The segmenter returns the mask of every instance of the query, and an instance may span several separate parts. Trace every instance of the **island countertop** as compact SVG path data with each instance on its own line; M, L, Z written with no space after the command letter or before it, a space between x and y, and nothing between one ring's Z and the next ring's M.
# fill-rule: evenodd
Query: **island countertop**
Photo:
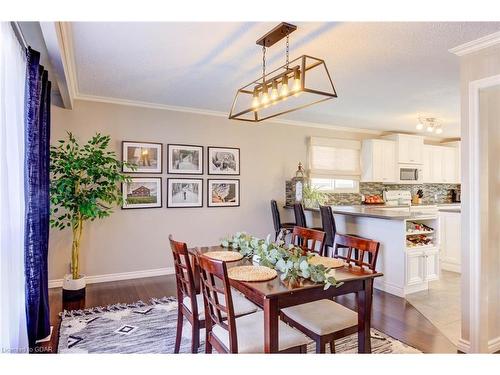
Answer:
M435 217L438 213L431 213L411 212L408 207L399 207L388 209L381 207L353 206L332 206L332 213L337 214L366 217L394 220L414 220L431 217Z
M438 212L438 206L434 205L436 208L436 212L429 212L425 213L421 212L411 212L408 206L373 206L352 205L348 206L331 206L333 214L348 215L353 216L392 220L416 220L424 218L436 217ZM319 208L306 208L307 211L319 212ZM289 209L294 207L285 207ZM433 207L431 204L427 206Z

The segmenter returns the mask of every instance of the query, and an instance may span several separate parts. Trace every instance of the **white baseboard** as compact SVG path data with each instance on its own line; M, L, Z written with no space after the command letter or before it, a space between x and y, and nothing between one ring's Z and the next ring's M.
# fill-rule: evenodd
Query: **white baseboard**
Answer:
M488 341L488 353L494 353L500 351L500 337L498 337ZM458 346L458 350L464 353L469 353L470 351L470 344L469 340L459 339Z
M461 352L465 353L469 353L470 351L470 342L461 338L458 341L457 349Z
M389 283L380 279L376 279L374 284L374 288L378 289L391 294L395 295L399 297L403 297L404 299L405 293L404 289L395 284Z
M175 272L174 267L169 267L165 268L153 269L148 270L136 271L119 273L99 275L86 276L85 278L87 284L115 281L142 278L174 274ZM54 280L49 280L48 285L49 288L53 288L62 287L63 279L52 279Z
M494 353L498 351L500 351L500 337L498 337L494 339L488 341L488 352L490 353Z
M459 264L453 263L451 262L441 261L441 269L447 271L458 273L461 273L461 265Z

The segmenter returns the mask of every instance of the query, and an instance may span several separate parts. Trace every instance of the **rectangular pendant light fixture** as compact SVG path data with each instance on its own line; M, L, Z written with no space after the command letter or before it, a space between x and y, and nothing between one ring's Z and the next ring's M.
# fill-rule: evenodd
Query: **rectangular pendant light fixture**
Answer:
M336 91L324 60L307 55L303 55L291 61L288 61L288 35L295 30L296 26L286 23L282 23L276 27L257 41L257 45L262 45L263 51L263 72L262 76L237 90L229 115L229 119L253 122L258 122L301 109L337 97ZM286 64L268 73L265 70L265 49L285 37L287 38Z

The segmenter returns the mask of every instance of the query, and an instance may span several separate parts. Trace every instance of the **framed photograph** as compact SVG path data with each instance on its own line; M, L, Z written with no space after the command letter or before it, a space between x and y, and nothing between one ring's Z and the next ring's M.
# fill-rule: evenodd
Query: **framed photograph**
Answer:
M171 208L186 207L203 207L203 179L167 178L167 207Z
M168 174L203 174L203 146L174 144L167 144Z
M235 148L208 147L208 174L213 175L240 175L240 148Z
M207 179L208 190L207 199L208 200L207 205L209 207L232 207L240 205L240 196L239 179Z
M134 171L127 167L123 166L123 172L128 173L162 173L162 160L163 156L161 143L140 142L122 141L122 161L135 165L138 168Z
M161 177L141 178L137 178L131 178L131 182L122 184L123 205L122 209L150 208L155 208L162 207L162 181Z

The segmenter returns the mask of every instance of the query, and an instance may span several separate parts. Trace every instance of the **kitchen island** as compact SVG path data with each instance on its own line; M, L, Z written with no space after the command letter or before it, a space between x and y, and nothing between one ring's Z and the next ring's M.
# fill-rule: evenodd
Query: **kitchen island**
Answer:
M430 281L439 279L440 274L439 249L439 219L437 206L401 207L332 206L338 232L352 234L375 240L381 243L376 269L385 275L374 282L376 288L403 298L407 294L428 289ZM321 226L321 220L318 209L310 209L305 211L309 226ZM408 238L418 238L418 236L425 236L432 240L427 245L413 245ZM418 223L430 229L423 231L413 229Z

